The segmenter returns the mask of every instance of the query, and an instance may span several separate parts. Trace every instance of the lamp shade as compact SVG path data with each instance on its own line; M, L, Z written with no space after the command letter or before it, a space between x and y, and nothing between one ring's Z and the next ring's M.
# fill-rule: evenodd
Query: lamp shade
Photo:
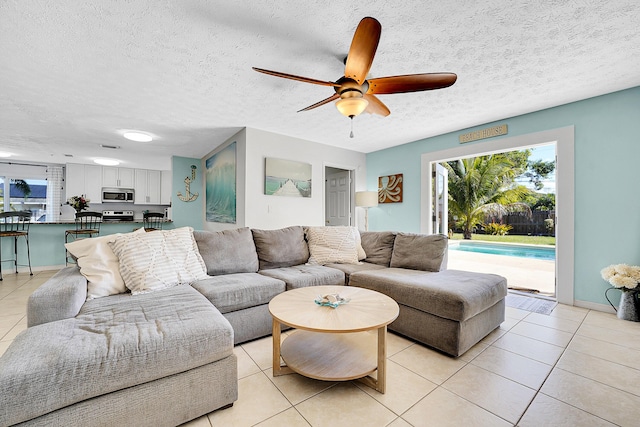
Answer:
M351 97L349 98L343 98L336 102L336 106L340 113L348 117L352 117L357 116L363 112L367 108L368 104L367 100L361 97Z
M361 191L355 193L355 205L358 207L374 207L378 205L378 191Z

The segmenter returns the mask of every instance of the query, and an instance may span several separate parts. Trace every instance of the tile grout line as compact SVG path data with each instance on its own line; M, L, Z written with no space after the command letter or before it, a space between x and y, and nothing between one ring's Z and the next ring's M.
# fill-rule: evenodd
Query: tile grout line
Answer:
M538 389L536 390L534 395L524 411L515 424L517 426L530 408L532 404L540 393L546 396L546 394L541 392L542 389L550 376L551 376L555 369L561 369L557 368L557 364L563 356L567 350L569 346L575 337L579 329L584 323L584 322L591 310L588 310L584 317L579 323L578 327L567 344L563 349L561 354L552 366L551 370L549 372L545 377ZM596 416L595 415L576 407L572 405L567 402L561 401L550 396L549 397L580 410L591 415Z

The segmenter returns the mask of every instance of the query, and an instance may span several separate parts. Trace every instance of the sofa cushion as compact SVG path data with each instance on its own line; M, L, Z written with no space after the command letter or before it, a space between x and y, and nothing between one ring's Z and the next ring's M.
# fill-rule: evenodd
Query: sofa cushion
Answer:
M212 276L236 273L253 273L257 272L259 265L256 249L251 231L248 227L226 230L218 232L202 231L194 231L193 234L199 250L207 269L207 274Z
M118 257L121 274L126 286L135 294L154 291L182 284L187 284L206 277L206 268L193 237L193 229L189 227L183 227L171 230L157 230L146 233L130 233L117 236L114 242L108 243Z
M226 313L268 303L273 297L285 291L286 287L285 282L269 277L255 273L237 273L220 276L216 276L194 282L191 286L202 294L222 313Z
M345 276L342 271L327 267L318 265L298 265L296 266L279 268L275 269L260 270L259 273L266 276L282 280L286 283L286 289L289 290L303 287L325 285L345 285Z
M349 277L353 272L382 269L386 268L380 265L366 262L361 262L357 264L327 264L324 266L337 269L345 273L345 284L349 284Z
M377 264L385 267L389 267L392 255L395 238L395 233L387 231L381 232L360 232L362 246L366 255L365 261L369 263Z
M358 232L354 227L344 226L333 226L329 227L308 227L306 233L310 255L309 263L323 265L330 263L357 264L359 260L358 258L357 239Z
M350 285L375 290L393 298L397 303L444 318L457 321L463 321L470 318L483 311L505 298L507 291L506 278L497 275L454 270L446 270L435 273L416 270L396 268L355 272L350 275Z
M10 425L31 419L77 402L179 373L220 360L233 354L233 330L230 324L206 298L190 287L181 286L141 295L121 294L87 301L76 318L62 320L31 327L20 333L0 359L0 425Z
M448 240L446 236L437 234L433 235L398 233L395 238L392 257L391 258L390 267L429 271L440 271L448 248Z
M300 226L294 226L285 228L273 230L266 230L252 229L253 236L259 260L259 270L292 266L306 263L309 258L309 252L307 243L304 237L304 229Z

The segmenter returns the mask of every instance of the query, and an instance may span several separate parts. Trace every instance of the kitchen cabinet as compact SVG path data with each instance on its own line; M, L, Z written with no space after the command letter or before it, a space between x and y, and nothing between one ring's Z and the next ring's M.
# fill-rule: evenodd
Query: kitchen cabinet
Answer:
M66 200L73 196L83 195L90 200L90 203L102 203L102 167L100 166L68 163L70 164L66 164L65 183L65 192Z
M121 188L134 188L135 182L135 176L134 169L102 166L102 187Z
M171 205L172 189L172 171L161 171L160 202L163 205Z
M134 185L135 193L135 204L146 204L161 205L161 171L155 170L135 169L135 187Z

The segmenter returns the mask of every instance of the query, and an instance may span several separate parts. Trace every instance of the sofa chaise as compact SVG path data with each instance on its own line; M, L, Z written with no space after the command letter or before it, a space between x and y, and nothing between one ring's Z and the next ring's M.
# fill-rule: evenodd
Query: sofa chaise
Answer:
M116 286L96 287L96 259L79 250L78 265L61 270L31 295L27 306L28 328L19 334L0 359L0 425L58 426L127 425L134 419L137 426L173 426L234 403L237 398L237 361L233 352L233 345L272 334L268 303L276 294L302 286L343 285L366 287L392 296L400 306L400 316L388 328L453 356L459 356L503 322L507 280L495 275L446 270L447 237L385 232L358 232L352 227L291 227L275 230L239 229L216 232L188 230L188 239L182 229L99 237L83 245L97 245L100 260L112 257L107 269L113 274L114 262L129 290ZM157 277L162 271L174 280L191 286L172 286ZM137 288L126 283L133 278L144 283ZM171 246L171 239L180 233L182 237ZM169 245L158 251L158 241ZM106 242L114 252L105 251Z

